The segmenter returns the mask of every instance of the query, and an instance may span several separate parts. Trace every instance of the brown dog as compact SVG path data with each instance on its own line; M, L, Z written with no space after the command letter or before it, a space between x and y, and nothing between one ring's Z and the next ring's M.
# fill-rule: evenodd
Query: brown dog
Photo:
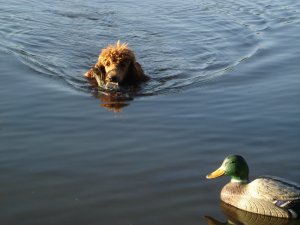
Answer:
M96 79L98 86L101 86L101 84L112 83L119 85L137 85L149 79L144 73L142 68L140 64L136 60L135 56L132 50L128 48L127 43L121 44L119 40L115 45L110 45L103 49L102 50L99 56L98 61L90 70L85 73L85 77Z

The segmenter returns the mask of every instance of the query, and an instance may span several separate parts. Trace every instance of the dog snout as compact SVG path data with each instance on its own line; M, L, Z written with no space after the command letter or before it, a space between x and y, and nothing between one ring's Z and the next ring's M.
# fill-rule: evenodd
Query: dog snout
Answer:
M121 70L117 68L118 69L113 69L107 72L106 81L111 82L117 83L122 82L123 77L124 75L124 71Z
M118 78L115 74L114 76L108 75L107 77L107 81L112 82L113 82L117 83L118 82Z

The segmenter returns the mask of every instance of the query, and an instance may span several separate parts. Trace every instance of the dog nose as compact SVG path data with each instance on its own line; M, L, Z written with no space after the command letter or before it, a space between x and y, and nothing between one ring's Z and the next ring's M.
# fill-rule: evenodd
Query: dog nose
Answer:
M118 82L117 77L115 76L108 76L108 81L111 82Z

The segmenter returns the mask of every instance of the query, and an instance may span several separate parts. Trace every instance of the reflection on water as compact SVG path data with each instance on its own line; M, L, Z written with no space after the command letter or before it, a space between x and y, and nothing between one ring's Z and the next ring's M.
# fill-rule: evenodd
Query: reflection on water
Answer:
M129 102L133 100L133 98L129 96L120 95L111 93L99 92L95 92L94 95L97 98L101 101L101 106L110 110L111 111L118 113L122 111L123 108L129 105Z
M99 87L98 86L97 82L93 79L88 79L92 89L92 95L101 101L100 107L101 106L108 109L113 112L117 113L121 112L123 108L129 105L130 103L138 93L141 87L137 86L132 86L120 89L116 91L114 90L110 90Z
M260 36L256 32L264 30L265 26L256 27L256 20L267 25L266 19L262 18L257 14L253 20L253 13L244 18L228 17L228 12L220 13L210 0L198 2L190 1L186 2L176 1L172 3L168 1L163 3L150 1L137 2L132 0L125 3L115 5L115 2L99 2L94 0L84 1L76 1L75 5L69 1L62 2L57 0L38 2L34 0L28 2L12 0L1 6L1 12L0 21L3 27L0 31L0 46L16 55L24 64L40 73L41 76L49 76L61 80L75 89L87 91L82 75L94 62L102 47L117 40L127 41L135 51L146 73L154 79L143 89L143 94L152 94L167 93L184 89L205 82L223 74L230 68L237 66L243 59L253 57L258 49ZM237 10L231 7L236 4L218 6L223 10ZM251 25L251 29L247 28Z
M238 209L222 202L221 202L220 206L223 213L225 214L227 218L227 222L221 222L214 218L209 216L206 216L207 221L209 225L219 225L223 224L238 225L242 224L247 225L300 225L300 220L290 220L281 218L273 217L257 214L256 214Z

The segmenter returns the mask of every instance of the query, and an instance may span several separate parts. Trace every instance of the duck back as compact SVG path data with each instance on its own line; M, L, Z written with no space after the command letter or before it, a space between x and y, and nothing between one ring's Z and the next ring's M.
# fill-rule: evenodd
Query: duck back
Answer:
M270 176L262 176L247 184L235 182L231 182L224 186L221 192L221 200L226 203L241 209L255 213L272 216L287 218L299 218L300 212L300 186L296 183L281 178Z

